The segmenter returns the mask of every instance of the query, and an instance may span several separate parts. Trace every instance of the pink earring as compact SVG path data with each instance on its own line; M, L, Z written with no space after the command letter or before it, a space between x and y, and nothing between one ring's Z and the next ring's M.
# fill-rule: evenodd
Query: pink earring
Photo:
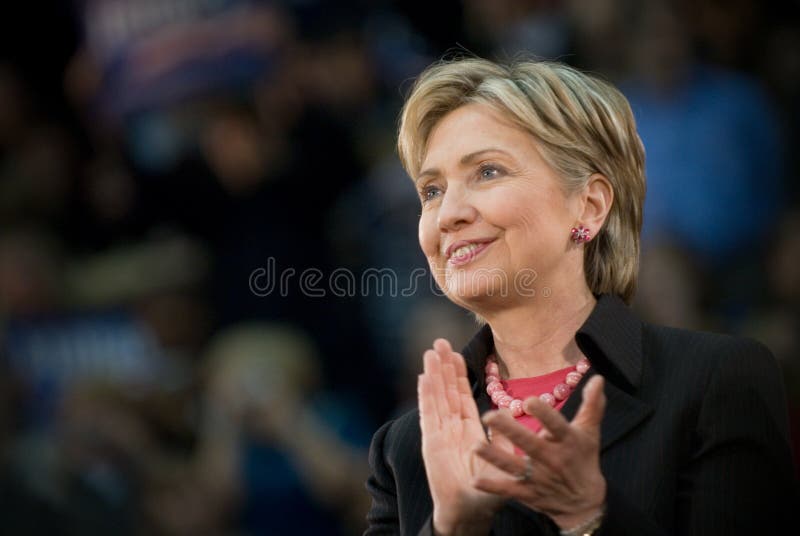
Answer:
M574 226L571 230L571 238L574 243L579 244L587 242L591 239L591 235L589 229L579 225L576 229Z

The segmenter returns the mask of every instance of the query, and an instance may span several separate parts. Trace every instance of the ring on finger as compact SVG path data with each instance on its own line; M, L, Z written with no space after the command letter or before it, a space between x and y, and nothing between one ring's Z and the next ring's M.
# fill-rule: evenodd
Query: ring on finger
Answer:
M531 459L527 454L523 458L525 466L523 471L515 475L515 479L520 482L526 482L531 480L533 472L533 467Z

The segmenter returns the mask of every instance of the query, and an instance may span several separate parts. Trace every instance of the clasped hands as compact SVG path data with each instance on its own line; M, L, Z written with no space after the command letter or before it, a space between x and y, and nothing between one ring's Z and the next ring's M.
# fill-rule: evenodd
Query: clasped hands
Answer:
M433 522L436 534L488 534L494 515L510 498L548 516L562 529L572 528L597 515L605 503L606 483L599 467L600 427L605 405L602 376L594 376L583 389L583 401L574 419L570 423L557 411L534 396L524 401L524 411L542 422L542 428L537 434L516 421L508 410L494 410L480 416L468 381L465 361L445 339L437 339L432 349L424 353L424 373L419 376L418 391L423 458L434 506ZM482 422L488 426L490 441L484 431ZM523 452L523 456L515 454L515 447Z

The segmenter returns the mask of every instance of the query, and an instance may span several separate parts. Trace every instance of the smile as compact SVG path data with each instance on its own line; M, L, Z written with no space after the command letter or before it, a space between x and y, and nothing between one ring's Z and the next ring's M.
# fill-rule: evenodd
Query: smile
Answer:
M461 246L453 250L448 259L448 263L452 266L462 266L472 261L480 255L485 250L490 246L492 242L483 242L481 243L472 243Z

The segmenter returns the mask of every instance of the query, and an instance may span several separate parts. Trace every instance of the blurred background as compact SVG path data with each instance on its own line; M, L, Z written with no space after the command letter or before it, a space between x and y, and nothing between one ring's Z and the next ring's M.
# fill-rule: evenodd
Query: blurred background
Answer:
M636 309L653 323L750 335L769 346L783 366L797 461L800 457L800 222L799 176L800 4L790 0L449 0L431 1L213 0L8 0L2 7L0 46L0 531L4 534L355 534L364 529L366 454L371 434L382 422L412 405L422 351L439 335L461 347L476 329L472 319L436 294L425 274L414 292L330 293L322 299L301 291L296 275L309 268L325 275L391 268L403 289L426 265L416 242L418 199L393 150L398 111L414 76L432 61L457 50L502 60L522 55L562 60L619 84L633 105L648 157L643 261ZM278 274L296 270L281 291L254 292L250 275L271 265Z

